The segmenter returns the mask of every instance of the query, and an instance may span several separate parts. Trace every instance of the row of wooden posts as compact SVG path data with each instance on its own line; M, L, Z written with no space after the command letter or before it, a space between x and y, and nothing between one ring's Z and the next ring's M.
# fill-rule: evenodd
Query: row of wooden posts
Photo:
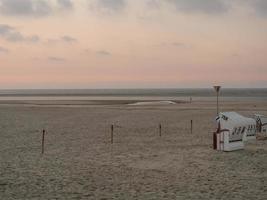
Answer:
M41 153L44 154L45 137L46 132L47 131L43 129L42 134L42 140L41 149ZM113 144L114 130L114 126L112 123L111 128L111 139L110 137L111 144ZM193 134L193 120L191 120L190 123L190 133ZM162 126L163 125L159 124L159 135L161 138L162 134Z

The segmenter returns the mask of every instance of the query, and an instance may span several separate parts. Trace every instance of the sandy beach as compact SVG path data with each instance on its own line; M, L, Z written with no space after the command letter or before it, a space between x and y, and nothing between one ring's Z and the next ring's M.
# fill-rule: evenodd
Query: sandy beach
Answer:
M191 103L179 102L175 104L148 104L126 105L133 102L70 102L40 102L36 101L12 102L6 101L0 103L0 199L125 199L129 200L134 199L234 199L242 200L247 199L266 199L267 193L267 141L251 141L247 143L244 150L227 153L212 150L212 133L214 129L213 121L216 113L215 102L201 101ZM236 111L251 118L256 113L267 115L267 101L252 101L236 102L222 102L221 111ZM41 138L42 129L46 129L45 142L45 153L41 156ZM110 144L110 124L114 124L114 143ZM193 134L190 133L190 120L193 120ZM162 123L162 137L159 136L159 123Z

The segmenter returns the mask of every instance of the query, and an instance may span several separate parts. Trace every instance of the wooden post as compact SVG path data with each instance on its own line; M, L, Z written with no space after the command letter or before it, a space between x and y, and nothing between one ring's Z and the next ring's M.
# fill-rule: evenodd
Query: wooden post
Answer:
M217 134L215 131L213 134L213 149L216 150L217 150Z
M215 92L216 90L217 104L217 117L219 114L219 94L221 87L222 86L214 86Z
M114 125L111 125L111 144L113 144L113 137Z
M191 120L191 135L193 132L193 120Z
M162 131L162 126L163 125L159 124L159 135L161 138L162 133L161 135Z
M43 128L42 135L42 154L44 154L44 144L45 134L45 130Z

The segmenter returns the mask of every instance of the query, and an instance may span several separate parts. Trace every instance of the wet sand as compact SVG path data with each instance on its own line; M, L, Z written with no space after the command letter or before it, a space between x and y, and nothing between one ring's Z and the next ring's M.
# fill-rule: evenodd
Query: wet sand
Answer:
M0 103L0 199L130 199L243 199L266 199L267 193L267 141L251 141L246 144L245 150L228 153L213 151L212 146L212 133L214 129L213 119L216 111L214 102L207 101L188 103L179 102L173 105L128 105L124 102L109 103L84 103L72 102L64 103L42 102L44 103L30 101L17 103L11 102ZM234 102L225 102L221 108L225 111L236 111L246 116L251 116L255 113L267 115L267 101L256 101ZM45 137L45 154L41 155L41 129L46 129L47 133ZM110 144L110 124L115 124L114 133L114 145ZM162 136L159 137L158 123L162 123ZM190 119L193 119L193 134L190 134Z

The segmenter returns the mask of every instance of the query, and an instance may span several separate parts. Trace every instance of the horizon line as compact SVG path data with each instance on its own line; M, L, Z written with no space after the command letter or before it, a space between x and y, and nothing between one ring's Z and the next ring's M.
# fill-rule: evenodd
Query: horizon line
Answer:
M213 86L209 87L161 87L139 87L117 88L113 87L115 88L0 88L0 90L4 91L7 90L151 90L155 89L156 90L175 89L213 89ZM223 87L222 85L221 89L267 89L267 85L266 87Z

